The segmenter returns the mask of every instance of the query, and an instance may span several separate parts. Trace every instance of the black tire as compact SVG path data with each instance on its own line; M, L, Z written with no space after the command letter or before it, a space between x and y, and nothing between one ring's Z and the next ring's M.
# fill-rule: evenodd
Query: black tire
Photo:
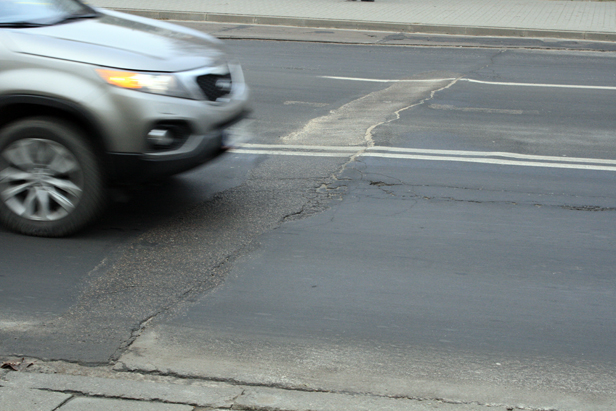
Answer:
M73 234L95 219L103 210L105 202L105 194L101 168L92 148L88 143L81 130L64 120L48 117L37 117L20 120L10 124L0 131L0 222L11 230L28 235L48 237L59 237Z

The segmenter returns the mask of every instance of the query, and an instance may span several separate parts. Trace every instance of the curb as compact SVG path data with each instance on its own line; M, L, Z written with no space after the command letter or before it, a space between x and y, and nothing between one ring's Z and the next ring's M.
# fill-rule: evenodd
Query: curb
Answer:
M118 411L172 411L225 410L235 409L261 411L279 410L310 411L316 410L325 411L425 411L436 409L443 411L503 411L514 408L499 404L464 403L439 399L415 398L399 398L356 393L341 393L291 390L268 387L234 385L222 382L205 382L201 386L197 380L183 381L179 383L168 383L71 375L27 373L9 373L5 381L0 383L0 399L10 407L1 410L12 411L34 410L39 411L65 411L81 410L100 411L114 409Z
M163 11L123 8L110 8L116 11L161 20L172 20L260 25L289 26L315 28L344 29L395 32L431 34L507 37L536 38L550 38L616 42L616 33L534 29L470 26L440 25L434 25L415 23L398 23L349 20L321 19L313 19L289 17L263 16L212 13L172 11Z

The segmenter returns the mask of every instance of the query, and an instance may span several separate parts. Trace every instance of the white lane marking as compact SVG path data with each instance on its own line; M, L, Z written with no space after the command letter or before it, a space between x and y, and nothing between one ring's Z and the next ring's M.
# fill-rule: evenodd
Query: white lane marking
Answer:
M494 152L455 150L427 149L406 148L398 147L376 146L366 148L362 146L323 146L271 144L244 144L239 147L245 149L257 148L271 150L271 149L294 150L345 151L353 153L364 151L383 151L403 153L409 153L454 156L493 157L500 157L520 159L561 162L584 163L607 164L616 165L616 160L573 157L568 157L533 155L494 151Z
M36 327L40 327L41 323L40 322L26 321L1 320L0 320L0 330L11 331L27 331L31 329Z
M423 79L381 79L359 78L332 76L320 76L320 78L340 80L385 83L412 82L431 82L454 81L454 80L463 81L480 84L505 86L528 87L560 88L571 89L607 90L612 91L616 91L616 86L603 86L581 85L552 84L546 83L529 83L507 82L502 82L486 81L464 78L455 79L457 78Z
M411 82L432 82L453 81L457 79L455 78L428 79L381 79L359 78L350 77L330 76L319 76L320 78L340 80L351 81L375 82L380 83L388 83Z
M475 163L497 165L571 169L605 171L616 171L616 160L572 157L565 157L530 155L504 152L490 152L447 150L421 149L386 147L358 147L282 145L254 144L246 144L232 151L233 153L246 154L321 157L336 157L341 158L354 156L361 157L371 157L395 159L438 161Z
M608 90L612 91L616 90L616 87L610 86L601 86L579 85L552 84L544 83L528 83L506 82L497 82L485 81L470 79L466 79L464 78L460 80L474 83L490 85L512 86L521 87L533 87L556 88L581 89Z
M274 149L283 149L314 150L337 151L347 151L355 153L366 148L363 146L321 146L317 145L313 146L309 145L295 145L273 144L242 144L239 148L251 148Z
M522 115L523 114L539 114L539 111L535 110L522 110L500 109L487 108L475 107L459 107L451 105L437 104L429 104L428 107L435 110L452 111L472 112L476 112L494 114Z
M386 151L406 153L432 154L437 155L460 156L491 157L501 157L531 160L535 160L561 162L584 163L607 164L611 164L616 165L616 160L606 159L581 158L577 157L564 157L533 155L503 152L488 152L472 151L450 150L422 149L389 147L381 146L376 146L366 149L370 151Z
M287 105L303 105L320 108L323 107L330 105L327 103L308 102L304 101L286 101L282 104Z
M586 164L551 163L524 161L509 160L482 158L462 157L429 156L425 155L416 155L377 153L366 153L359 156L405 159L414 160L449 161L450 162L464 162L485 164L502 165L522 166L529 167L558 168L604 171L616 171L616 166L602 166Z
M350 157L353 153L335 153L319 152L289 151L267 150L252 149L248 150L244 149L232 149L231 151L234 153L247 154L262 154L273 155L296 156L301 156L324 157Z

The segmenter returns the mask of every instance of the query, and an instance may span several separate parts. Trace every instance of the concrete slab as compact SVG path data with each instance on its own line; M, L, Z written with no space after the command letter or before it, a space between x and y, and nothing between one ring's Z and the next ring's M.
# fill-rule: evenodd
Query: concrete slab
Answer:
M370 393L357 396L368 404L376 398L390 397L420 399L443 399L442 408L447 404L473 404L475 408L459 407L460 411L482 411L479 405L566 411L614 411L616 403L609 394L566 393L554 390L525 388L503 382L514 369L516 362L507 362L505 366L495 365L492 369L482 368L484 372L471 380L471 375L482 358L409 348L402 352L366 343L353 346L335 341L302 341L270 336L241 338L233 334L225 334L213 328L192 329L184 326L159 325L145 332L119 360L127 369L133 371L152 371L189 378L239 381L247 391L233 402L237 405L260 404L264 409L297 410L290 406L311 405L311 398L298 399L308 390L311 395L319 392ZM245 397L258 385L285 387L271 398L265 398L258 395L251 400ZM313 400L324 407L298 408L298 410L337 410L335 397ZM431 364L437 364L438 379L425 377ZM443 376L446 370L457 367L456 382ZM397 410L397 404L384 402L384 410ZM570 373L569 378L578 381L590 380ZM555 369L553 364L548 364L548 373ZM405 408L412 411L424 411L422 408ZM413 403L409 403L414 406L425 405Z
M236 401L236 407L250 409L267 409L303 411L317 410L322 411L427 411L431 410L448 411L504 411L508 408L502 406L482 406L474 404L455 404L434 400L414 400L402 398L392 398L361 395L346 395L342 394L287 391L278 389L259 388L248 390Z
M111 410L116 411L191 411L193 407L186 405L156 403L141 401L119 400L111 399L89 398L75 398L65 405L58 409L58 411L107 411Z
M151 382L67 375L24 373L14 373L7 376L8 383L13 387L80 393L89 396L110 397L162 402L190 404L196 406L218 408L227 408L231 406L234 398L242 394L242 389L237 387L225 384L215 384L210 387L175 384L166 384ZM28 408L20 408L19 411L25 410Z
M72 396L68 394L50 392L20 388L14 388L0 387L0 410L5 411L53 411Z

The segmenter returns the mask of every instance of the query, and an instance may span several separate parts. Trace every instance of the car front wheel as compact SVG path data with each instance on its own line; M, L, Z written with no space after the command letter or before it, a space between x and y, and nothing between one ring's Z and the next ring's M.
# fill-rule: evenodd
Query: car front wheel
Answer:
M41 117L21 120L9 125L0 131L0 221L9 229L28 235L56 237L72 234L94 219L102 211L104 193L100 168L93 151L86 141L82 132L67 122L53 118Z

